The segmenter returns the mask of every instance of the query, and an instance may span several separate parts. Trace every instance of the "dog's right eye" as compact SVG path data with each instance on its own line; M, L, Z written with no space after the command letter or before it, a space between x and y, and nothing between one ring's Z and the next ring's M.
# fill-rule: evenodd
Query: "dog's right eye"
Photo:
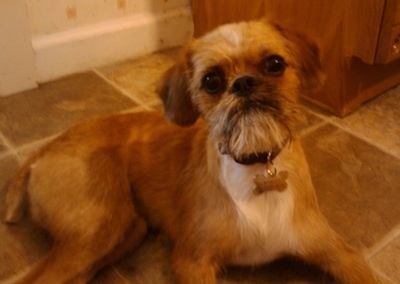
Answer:
M216 94L220 93L224 90L225 86L225 81L223 76L220 72L214 71L208 73L203 77L202 82L202 87L207 93L212 94Z
M285 71L287 65L283 58L277 55L272 55L263 60L262 65L262 71L265 75L269 75L277 77L281 76Z

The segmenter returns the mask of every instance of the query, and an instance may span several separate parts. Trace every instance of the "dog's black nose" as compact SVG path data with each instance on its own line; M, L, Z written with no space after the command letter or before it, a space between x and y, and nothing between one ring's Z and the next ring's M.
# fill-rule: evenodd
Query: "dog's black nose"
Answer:
M245 96L249 95L250 92L253 91L258 84L258 80L254 77L246 75L238 78L234 81L230 90L230 92L236 95L241 96Z

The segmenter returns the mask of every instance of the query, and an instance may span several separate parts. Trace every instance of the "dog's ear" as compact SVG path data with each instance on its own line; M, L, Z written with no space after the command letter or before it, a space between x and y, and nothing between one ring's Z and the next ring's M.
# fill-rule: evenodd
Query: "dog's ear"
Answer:
M166 118L170 121L181 126L188 126L194 124L199 116L199 113L192 103L191 96L189 89L189 77L191 72L189 48L186 48L182 53L181 57L178 60L171 68L167 70L161 79L158 89L158 93L163 102Z
M306 90L313 90L317 89L322 86L325 81L326 76L320 58L320 51L318 46L314 40L306 34L275 24L275 26L288 41L288 47L290 51L294 56L299 66L298 66L300 74L301 83L302 87Z

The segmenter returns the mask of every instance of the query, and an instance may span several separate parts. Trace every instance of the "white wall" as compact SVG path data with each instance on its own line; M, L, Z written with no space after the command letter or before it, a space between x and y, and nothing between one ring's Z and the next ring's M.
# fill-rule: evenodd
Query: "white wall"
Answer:
M26 0L31 22L31 29L34 36L54 33L84 26L92 25L107 21L144 13L157 14L167 13L173 9L183 7L188 9L190 0Z
M28 32L33 52L35 72L35 82L45 82L69 74L86 70L103 65L122 60L139 56L167 48L181 45L191 38L193 30L190 4L190 0L34 0L25 0L28 14ZM0 29L0 42L8 39L8 35L2 34ZM1 0L5 1L16 1L14 0ZM0 77L0 89L2 81Z

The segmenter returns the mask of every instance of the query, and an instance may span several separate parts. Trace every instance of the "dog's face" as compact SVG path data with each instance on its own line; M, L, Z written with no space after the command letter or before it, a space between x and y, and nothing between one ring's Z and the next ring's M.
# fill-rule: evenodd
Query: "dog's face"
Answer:
M201 115L209 125L211 138L215 140L220 152L237 158L256 153L264 153L281 146L290 139L292 129L298 118L299 113L296 101L299 93L308 91L321 84L323 79L323 74L316 45L307 38L297 33L288 31L278 26L261 21L224 25L201 38L194 40L186 46L179 61L165 74L158 91L164 103L166 115L169 120L180 125L189 125L194 123Z

